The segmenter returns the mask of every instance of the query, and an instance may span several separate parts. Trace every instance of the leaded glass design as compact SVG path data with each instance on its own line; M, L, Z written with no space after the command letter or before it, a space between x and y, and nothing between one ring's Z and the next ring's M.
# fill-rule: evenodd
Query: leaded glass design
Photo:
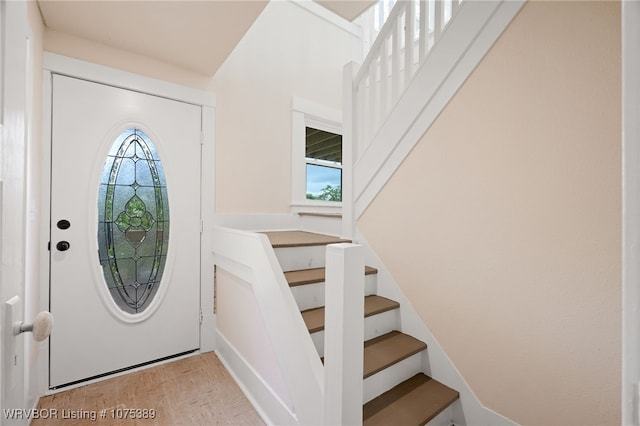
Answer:
M108 290L116 305L123 311L130 314L141 313L148 307L158 290L166 261L169 232L169 210L165 174L154 144L142 130L133 128L124 131L116 139L106 159L101 178L98 203L99 223L98 233L99 257Z

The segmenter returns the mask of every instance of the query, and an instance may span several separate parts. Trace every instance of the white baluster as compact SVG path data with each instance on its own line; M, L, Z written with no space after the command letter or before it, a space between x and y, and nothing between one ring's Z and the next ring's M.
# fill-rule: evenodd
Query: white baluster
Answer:
M434 45L440 37L442 31L443 9L442 0L435 0L434 26Z
M399 93L399 51L398 28L398 18L394 16L394 20L392 30L392 47L391 54L392 68L391 72L392 94L392 102L395 103L398 97Z
M359 153L357 159L364 153L365 147L369 137L368 127L366 121L366 116L368 96L366 85L366 79L359 82L359 91L357 112L356 114L358 122L357 140L358 142L357 148Z
M371 84L372 86L371 77L368 71L362 84L366 88L363 91L364 96L362 116L363 130L363 135L364 139L361 143L363 154L366 148L372 137L371 127L372 127L371 113L372 109L371 104L372 103L371 96Z
M370 137L372 137L375 132L377 122L376 117L377 119L377 104L376 106L377 98L377 82L375 70L376 60L375 58L370 64L368 73L369 75L369 84L370 88L369 92L370 96L369 101L369 111L368 124L370 131Z
M413 48L414 32L415 10L415 4L413 0L409 0L407 4L405 15L405 42L404 57L405 61L404 78L403 91L410 83L413 73Z
M347 89L343 99L343 118L342 159L343 166L342 187L342 195L344 201L342 211L343 216L342 225L342 237L352 239L355 227L355 221L353 211L354 202L353 191L353 170L358 153L357 148L356 116L357 100L359 94L356 86L354 89L354 78L359 65L353 62L346 64L343 70L343 87Z
M427 52L428 34L428 29L427 25L428 21L428 13L427 0L420 0L420 7L419 40L419 65L423 62Z
M381 48L380 65L381 96L380 103L381 101L381 109L383 118L387 114L389 110L388 89L388 70L387 37L385 37L380 47Z

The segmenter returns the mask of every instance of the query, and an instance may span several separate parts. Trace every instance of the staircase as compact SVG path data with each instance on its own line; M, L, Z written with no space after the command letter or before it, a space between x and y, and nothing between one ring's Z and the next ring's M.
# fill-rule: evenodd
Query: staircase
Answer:
M399 331L399 303L376 294L377 288L377 269L368 266L364 268L365 280L364 321L363 424L368 425L421 425L433 421L439 424L451 424L451 415L445 412L459 397L459 393L422 373L425 369L427 344ZM324 260L326 245L349 241L330 236L300 231L280 231L276 232L265 232L275 251L276 255L320 357L324 356L324 283L325 277Z

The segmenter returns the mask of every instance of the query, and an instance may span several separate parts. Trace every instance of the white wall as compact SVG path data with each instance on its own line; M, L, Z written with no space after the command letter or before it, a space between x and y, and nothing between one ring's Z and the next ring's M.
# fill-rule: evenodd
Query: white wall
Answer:
M341 110L342 98L342 67L358 55L358 39L354 34L341 29L298 5L285 1L271 1L214 77L210 89L215 92L218 100L216 146L216 211L220 213L288 213L291 199L291 109L292 96L310 100L318 104Z
M265 386L271 390L284 406L293 411L292 402L275 355L267 330L263 323L262 314L260 308L255 300L256 296L250 283L246 282L220 267L218 267L216 276L218 305L217 310L217 330L225 337L227 341L253 370L254 374L262 380Z

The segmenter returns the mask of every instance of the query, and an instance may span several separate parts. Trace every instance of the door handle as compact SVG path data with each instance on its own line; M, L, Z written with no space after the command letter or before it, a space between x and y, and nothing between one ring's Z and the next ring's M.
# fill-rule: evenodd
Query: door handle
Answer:
M70 243L67 241L59 241L56 245L57 250L60 251L65 251L69 249L70 247Z

